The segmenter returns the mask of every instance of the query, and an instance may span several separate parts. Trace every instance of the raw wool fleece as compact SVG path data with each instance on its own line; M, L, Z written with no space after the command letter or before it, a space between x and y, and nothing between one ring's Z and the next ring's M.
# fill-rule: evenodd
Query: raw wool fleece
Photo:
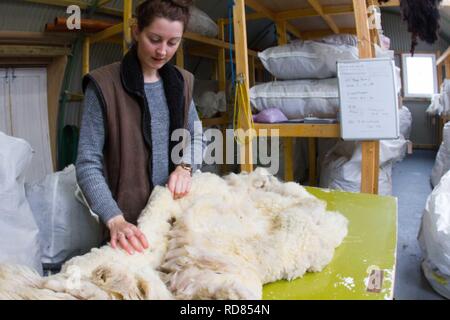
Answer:
M185 197L174 201L166 188L156 187L138 221L140 229L144 232L151 246L142 254L129 255L121 250L115 250L108 246L93 250L88 254L69 260L58 275L42 278L26 269L0 265L0 299L160 299L262 299L262 284L282 279L290 280L301 276L306 272L319 272L331 261L335 249L347 234L347 219L338 213L326 211L326 203L312 196L301 186L293 182L283 183L267 173L265 169L259 168L249 174L231 174L223 178L210 173L198 173L194 175L191 192Z

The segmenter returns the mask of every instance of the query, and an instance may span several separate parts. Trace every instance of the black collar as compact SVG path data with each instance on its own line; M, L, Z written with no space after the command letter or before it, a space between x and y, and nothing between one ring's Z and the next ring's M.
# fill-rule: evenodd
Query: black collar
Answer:
M136 45L133 45L124 57L121 64L121 78L123 86L128 93L143 95L144 93L144 82L141 64L138 57ZM172 93L183 92L184 85L184 81L180 72L170 63L166 63L162 68L158 70L164 84L165 91L168 93Z

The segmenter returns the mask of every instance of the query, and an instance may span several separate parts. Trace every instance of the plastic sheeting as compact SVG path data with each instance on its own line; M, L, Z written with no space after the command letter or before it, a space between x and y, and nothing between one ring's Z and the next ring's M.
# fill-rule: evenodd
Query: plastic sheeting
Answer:
M306 117L336 118L339 108L339 95L337 78L317 80L300 80L278 81L260 84L255 86L250 89L250 100L253 107L259 111L274 107L279 109L285 114L288 119L302 119Z
M17 264L29 266L42 274L41 257L39 243L39 230L25 195L24 181L25 177L25 172L31 163L33 150L28 142L22 139L12 137L0 132L0 232L1 236L0 241L0 263Z
M76 199L75 194L77 185L76 180L75 167L71 165L62 171L48 175L42 180L36 183L26 185L26 194L36 220L40 230L40 239L42 255L42 263L50 266L48 267L57 267L64 262L74 256L81 255L87 252L92 248L100 245L103 238L103 229L97 218L91 215L88 209Z
M442 178L427 200L418 237L420 246L422 250L424 259L422 266L425 275L433 288L442 295L450 299L450 172L448 172Z
M450 169L450 122L445 124L443 131L443 140L438 151L431 175L431 182L433 186L436 186L439 182L442 176L447 173Z

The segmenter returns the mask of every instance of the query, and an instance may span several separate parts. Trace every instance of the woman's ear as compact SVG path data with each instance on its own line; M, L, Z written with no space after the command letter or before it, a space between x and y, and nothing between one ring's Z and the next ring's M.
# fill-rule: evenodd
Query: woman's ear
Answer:
M138 39L140 32L139 28L137 24L138 23L133 23L135 24L132 24L131 28L133 40L136 42L138 41Z

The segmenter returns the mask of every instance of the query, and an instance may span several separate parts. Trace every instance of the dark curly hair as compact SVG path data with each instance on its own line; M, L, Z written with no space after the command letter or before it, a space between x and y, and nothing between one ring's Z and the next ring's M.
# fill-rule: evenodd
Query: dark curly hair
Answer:
M155 18L165 18L172 21L181 21L185 30L188 24L190 16L190 8L193 4L193 0L146 0L139 5L136 9L136 15L137 23L139 30L142 30L153 22Z

